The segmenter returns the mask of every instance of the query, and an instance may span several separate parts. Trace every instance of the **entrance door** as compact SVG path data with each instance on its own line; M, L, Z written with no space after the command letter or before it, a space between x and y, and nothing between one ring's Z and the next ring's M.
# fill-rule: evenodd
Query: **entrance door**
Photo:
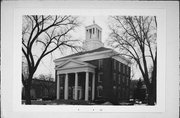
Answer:
M78 86L77 91L77 100L83 99L82 98L82 90L81 86ZM75 87L73 87L73 98L75 101Z

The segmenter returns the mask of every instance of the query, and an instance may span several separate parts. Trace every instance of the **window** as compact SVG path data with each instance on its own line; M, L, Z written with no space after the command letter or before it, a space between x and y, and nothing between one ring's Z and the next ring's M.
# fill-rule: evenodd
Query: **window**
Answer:
M98 60L98 68L99 70L103 68L103 60L101 59L102 60Z
M116 81L116 73L113 73L113 80L115 84Z
M119 72L121 72L121 63L119 63Z
M103 73L98 73L98 82L102 82L103 77Z
M121 78L120 77L120 73L118 76L118 82L120 85Z
M115 71L116 69L116 60L113 61L114 65L113 63L114 69Z
M123 64L121 62L121 71L123 74Z
M97 89L97 95L98 97L102 97L103 93L103 87L102 86L98 86Z
M113 86L113 91L115 95L116 93L116 86Z
M127 76L126 80L126 84L128 87L129 83L129 78Z

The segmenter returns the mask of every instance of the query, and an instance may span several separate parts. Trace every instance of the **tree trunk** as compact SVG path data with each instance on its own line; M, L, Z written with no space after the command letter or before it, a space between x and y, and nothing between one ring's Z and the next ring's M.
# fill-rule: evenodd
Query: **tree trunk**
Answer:
M32 80L33 74L29 74L29 76L27 80L26 81L26 85L24 86L25 90L25 104L30 105L31 103L31 92L30 94Z
M155 103L155 99L153 95L153 86L151 82L148 93L148 99L147 97L148 102L147 100L148 104L149 105L154 105Z
M153 66L152 76L151 80L152 78L152 81L150 85L150 90L148 100L148 104L151 105L155 105L156 103L156 101L157 97L156 99L157 94L156 96L157 92L156 93L157 87L156 83L157 79L157 54L156 52L155 58L155 62Z
M31 86L30 85L26 85L25 87L24 85L25 91L25 103L26 105L30 105L31 103L31 97L30 90Z
M154 105L155 103L154 89L153 83L154 82L150 83L147 75L142 77L144 77L144 80L146 85L148 97L147 95L147 104L150 105ZM154 79L153 77L152 79ZM146 78L146 79L145 80L145 78Z

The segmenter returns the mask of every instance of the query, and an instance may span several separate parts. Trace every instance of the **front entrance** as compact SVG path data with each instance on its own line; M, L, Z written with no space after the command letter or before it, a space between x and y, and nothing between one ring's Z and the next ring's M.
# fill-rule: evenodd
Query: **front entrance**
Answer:
M81 100L82 98L82 88L83 87L79 86L77 88L77 100ZM75 101L75 87L73 87L73 98Z

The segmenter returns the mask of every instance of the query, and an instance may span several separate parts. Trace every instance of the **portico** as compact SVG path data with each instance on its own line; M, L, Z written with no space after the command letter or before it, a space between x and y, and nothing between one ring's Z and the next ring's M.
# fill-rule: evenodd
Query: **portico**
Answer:
M80 100L78 99L83 98L82 95L84 94L84 100L86 101L90 100L94 100L95 93L95 66L88 63L75 60L70 59L60 64L55 68L57 72L57 99L62 99L68 100L70 95L74 97L71 97L75 100ZM73 77L74 79L72 83L72 81ZM60 77L63 75L63 78ZM70 75L73 75L71 78ZM73 93L72 91L73 88ZM91 94L90 92L91 89ZM80 76L81 74L81 78ZM71 80L71 84L70 82ZM81 80L81 84L80 82ZM84 93L82 93L83 91ZM62 97L63 94L63 98ZM72 85L69 85L70 84Z

